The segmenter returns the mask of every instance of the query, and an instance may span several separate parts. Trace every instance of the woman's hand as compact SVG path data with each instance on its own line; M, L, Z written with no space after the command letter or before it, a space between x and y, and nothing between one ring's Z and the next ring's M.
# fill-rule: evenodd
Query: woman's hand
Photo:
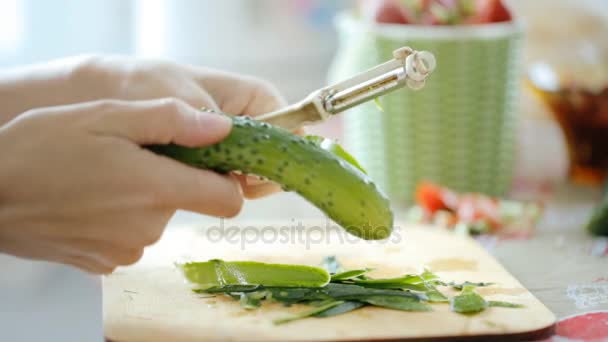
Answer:
M205 107L213 110L235 115L248 115L253 117L276 110L286 104L276 89L268 82L255 78L189 65L181 65L164 61L144 60L122 57L90 57L82 60L73 75L76 84L85 84L106 78L102 83L110 86L103 89L104 97L131 100L141 100L166 96L176 97L197 108ZM255 176L236 175L241 184L244 196L251 199L262 197L280 191L280 186L274 183L260 180Z
M145 100L171 97L179 99L196 108L204 107L231 114L257 116L277 109L286 104L274 87L268 83L259 79L221 72L195 66L181 65L169 62L113 56L85 56L63 59L11 71L0 73L0 102L2 106L0 113L0 126L22 113L35 108L78 103L103 99L136 100ZM279 187L272 183L260 181L255 177L239 176L245 197L256 198L278 191Z
M30 110L0 128L0 144L3 150L0 161L0 251L27 258L47 260L71 264L91 272L110 273L116 266L133 263L141 257L144 247L158 241L167 222L177 208L181 208L215 216L232 216L239 212L243 201L239 183L232 177L193 168L142 149L140 145L174 143L187 146L202 146L216 143L228 135L232 125L225 117L200 111L180 100L172 99L127 102L115 100L107 100Z

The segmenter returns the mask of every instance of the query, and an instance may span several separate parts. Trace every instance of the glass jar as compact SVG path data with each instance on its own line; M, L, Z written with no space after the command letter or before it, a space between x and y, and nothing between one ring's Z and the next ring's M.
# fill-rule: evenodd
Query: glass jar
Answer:
M608 38L608 3L593 2L550 1L540 1L527 10L528 14L529 32L527 49L528 59L528 70L526 83L532 93L536 95L559 124L564 134L567 144L570 163L570 179L576 183L596 185L603 183L608 173ZM550 6L552 14L547 16L545 6ZM559 17L568 20L554 20Z

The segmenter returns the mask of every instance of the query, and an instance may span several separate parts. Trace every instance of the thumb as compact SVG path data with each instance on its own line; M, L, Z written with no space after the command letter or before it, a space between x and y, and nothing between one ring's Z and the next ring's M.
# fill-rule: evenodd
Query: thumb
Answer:
M159 99L142 101L129 101L104 100L90 103L89 112L95 112L95 119L91 128L95 133L122 137L140 145L153 144L164 144L173 143L184 146L191 147L203 146L216 143L224 139L230 132L232 124L230 119L222 115L201 111L178 99L172 98Z

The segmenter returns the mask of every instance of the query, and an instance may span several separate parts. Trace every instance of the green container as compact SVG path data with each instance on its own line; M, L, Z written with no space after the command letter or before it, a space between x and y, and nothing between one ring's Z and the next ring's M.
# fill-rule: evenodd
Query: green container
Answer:
M509 189L512 177L514 156L514 137L516 125L516 109L522 29L517 23L501 23L471 26L458 26L446 27L365 23L349 13L343 13L337 19L340 45L330 73L330 81L339 81L392 58L392 51L403 46L409 46L416 50L428 50L436 56L437 67L427 80L426 86L417 92L406 88L384 96L380 100L384 113L372 102L354 108L344 115L345 141L347 147L367 169L370 175L398 206L410 204L417 184L420 180L430 180L460 191L472 191L501 196Z

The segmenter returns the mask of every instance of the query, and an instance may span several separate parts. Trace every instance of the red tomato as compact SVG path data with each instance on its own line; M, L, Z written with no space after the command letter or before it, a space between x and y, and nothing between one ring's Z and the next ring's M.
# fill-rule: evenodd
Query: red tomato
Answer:
M512 18L510 13L501 0L476 0L476 13L472 16L465 20L465 23L470 24L480 24L498 22L510 21Z
M430 12L431 4L439 0L412 0L408 1L398 0L378 0L373 2L375 15L374 16L375 20L380 23L407 24L415 24L430 25L437 24L436 20ZM441 0L450 3L457 0Z
M425 211L430 213L434 213L439 210L444 209L448 209L443 199L443 193L444 189L438 185L428 182L422 182L418 184L415 195L416 201Z
M472 6L473 14L469 11L465 11L464 0L412 0L408 1L400 0L369 0L366 2L372 6L366 8L366 12L379 23L405 24L438 25L446 23L443 13L454 13L458 16L455 23L474 24L480 24L498 22L510 21L512 18L510 11L505 7L502 0L474 0L474 5Z
M490 22L503 22L512 20L512 17L509 10L506 8L501 0L495 0L494 3L494 7L492 13L490 17Z
M393 0L384 0L382 1L376 1L377 5L373 8L374 14L373 16L376 22L380 23L399 24L406 24L410 23L406 14L407 14L403 6L400 5L397 1Z

